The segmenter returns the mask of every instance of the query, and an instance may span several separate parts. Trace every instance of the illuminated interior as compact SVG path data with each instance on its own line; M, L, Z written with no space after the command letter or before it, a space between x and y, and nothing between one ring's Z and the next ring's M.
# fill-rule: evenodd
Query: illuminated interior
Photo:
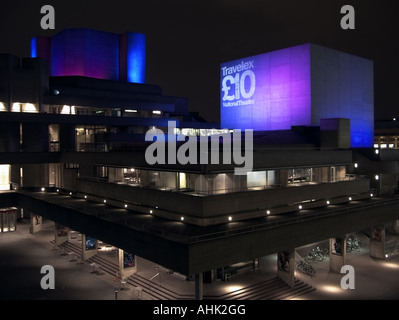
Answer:
M10 165L6 164L7 165L0 165L0 190L10 190Z
M36 105L31 103L19 103L17 102L12 104L11 112L16 112L33 113L38 113L39 111Z

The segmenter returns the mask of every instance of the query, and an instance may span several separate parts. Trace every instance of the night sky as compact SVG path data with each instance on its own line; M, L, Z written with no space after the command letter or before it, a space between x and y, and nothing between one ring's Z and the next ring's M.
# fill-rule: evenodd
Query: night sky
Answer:
M399 0L361 0L355 1L321 0L281 0L277 1L259 0L157 0L69 1L5 0L1 2L0 21L0 53L9 53L22 57L29 57L30 38L38 35L50 37L66 28L88 28L117 33L128 31L146 33L147 49L147 82L161 86L165 95L188 97L190 111L196 111L208 121L219 121L219 72L220 63L308 42L322 45L373 60L375 80L375 119L387 119L399 115L399 105L397 97L399 90ZM41 30L41 6L51 4L55 9L55 30ZM340 26L340 20L344 15L340 13L341 7L347 4L355 8L355 30L343 30Z

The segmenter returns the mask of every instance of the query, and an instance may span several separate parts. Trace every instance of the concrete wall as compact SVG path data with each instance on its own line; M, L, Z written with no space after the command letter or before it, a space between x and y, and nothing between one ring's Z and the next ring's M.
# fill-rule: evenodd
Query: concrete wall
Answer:
M23 187L30 188L32 187L37 188L45 187L49 185L49 165L44 163L45 164L26 164L22 165L23 175Z
M332 200L337 197L342 197L346 199L346 195L356 193L368 195L369 189L369 184L368 180L349 181L326 184L308 185L300 187L291 187L232 193L200 197L187 194L161 190L100 182L83 180L76 180L77 184L75 190L82 195L87 195L100 201L104 199L119 201L119 206L129 203L131 208L140 212L148 213L152 209L154 214L175 220L179 220L181 215L185 216L185 221L196 224L205 225L225 222L228 215L232 215L237 220L253 217L264 216L266 209L284 206L282 212L297 210L293 204L300 201L315 199L320 200L317 205L325 206L325 199Z
M374 84L373 61L349 54L321 46L312 44L311 47L311 76L312 88L311 92L312 100L312 125L319 125L321 119L332 118L346 118L350 119L350 129L351 147L372 147L374 138Z

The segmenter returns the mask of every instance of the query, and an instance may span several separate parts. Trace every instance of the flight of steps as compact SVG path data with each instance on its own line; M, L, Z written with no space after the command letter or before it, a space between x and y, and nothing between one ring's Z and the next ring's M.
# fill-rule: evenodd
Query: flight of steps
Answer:
M315 288L296 278L294 282L294 286L292 288L283 281L277 277L271 279L259 282L240 289L235 291L230 292L219 296L215 296L203 297L209 299L236 300L287 300L295 298L299 296L316 290Z
M258 282L238 290L219 295L204 295L203 300L286 300L295 298L317 289L296 278L292 288L280 279L276 277L268 280ZM126 279L127 283L134 287L140 287L143 293L155 300L190 300L194 299L194 295L183 295L170 289L159 285L137 273ZM101 271L115 278L118 267L117 263L103 257L98 254L86 260L89 263L95 263L101 265ZM68 254L68 252L73 252L80 256L82 250L80 245L67 241L58 246L63 250L64 254Z

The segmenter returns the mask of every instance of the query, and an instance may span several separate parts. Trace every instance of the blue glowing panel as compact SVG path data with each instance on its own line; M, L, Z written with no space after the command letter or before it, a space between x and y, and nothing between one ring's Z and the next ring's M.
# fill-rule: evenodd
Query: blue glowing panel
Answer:
M232 129L251 129L255 131L272 130L284 130L296 125L311 125L311 117L310 44L302 45L245 58L221 64L220 72L221 76L221 127Z
M31 54L30 52L30 57L32 58L36 58L38 57L37 52L37 37L35 37L31 39L30 48Z
M312 44L311 46L312 60L312 125L319 125L320 119L327 118L350 118L351 147L363 147L367 148L373 146L374 124L373 61L328 48Z
M136 33L127 33L127 59L126 63L127 73L127 81L135 83L145 83L145 65L146 61L145 59L146 43L144 34Z

